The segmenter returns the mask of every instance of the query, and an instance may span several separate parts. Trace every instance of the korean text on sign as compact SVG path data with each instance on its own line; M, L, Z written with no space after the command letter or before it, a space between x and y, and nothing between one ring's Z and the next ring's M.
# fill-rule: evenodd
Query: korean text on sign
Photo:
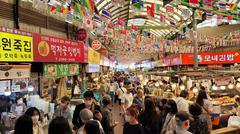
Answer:
M32 41L32 37L28 36L25 36L14 34L2 32L0 32L0 61L33 61L33 56Z

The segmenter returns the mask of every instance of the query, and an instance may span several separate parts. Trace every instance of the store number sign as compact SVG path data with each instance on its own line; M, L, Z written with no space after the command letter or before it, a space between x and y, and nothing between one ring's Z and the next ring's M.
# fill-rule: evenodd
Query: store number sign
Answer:
M6 28L1 27L0 30L0 61L8 61L21 62L26 61L30 62L33 61L33 50L32 35L25 32L20 32L17 30Z

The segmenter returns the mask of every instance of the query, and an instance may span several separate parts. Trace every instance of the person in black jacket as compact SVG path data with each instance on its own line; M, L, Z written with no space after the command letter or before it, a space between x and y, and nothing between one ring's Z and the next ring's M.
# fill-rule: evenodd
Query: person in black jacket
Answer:
M77 105L74 111L72 122L74 126L73 129L76 130L83 126L85 124L81 121L80 114L81 110L85 109L83 108L88 108L90 110L94 113L94 119L96 119L100 121L101 121L102 117L101 113L101 109L99 105L94 104L94 95L92 91L86 91L84 94L84 103Z

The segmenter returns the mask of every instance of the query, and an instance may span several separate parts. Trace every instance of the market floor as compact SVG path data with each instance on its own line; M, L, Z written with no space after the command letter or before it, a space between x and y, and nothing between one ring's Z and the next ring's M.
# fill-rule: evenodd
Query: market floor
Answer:
M119 123L115 128L115 134L122 134L123 128L123 117L121 117L119 112L119 108L117 104L115 104L113 110L113 114L114 120L119 122Z

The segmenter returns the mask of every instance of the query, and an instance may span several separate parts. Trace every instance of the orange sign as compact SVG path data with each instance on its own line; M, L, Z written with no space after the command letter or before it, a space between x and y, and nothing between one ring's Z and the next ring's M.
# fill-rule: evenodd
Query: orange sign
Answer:
M97 50L99 50L101 47L101 42L99 40L95 40L92 42L92 46L91 44L92 49Z

